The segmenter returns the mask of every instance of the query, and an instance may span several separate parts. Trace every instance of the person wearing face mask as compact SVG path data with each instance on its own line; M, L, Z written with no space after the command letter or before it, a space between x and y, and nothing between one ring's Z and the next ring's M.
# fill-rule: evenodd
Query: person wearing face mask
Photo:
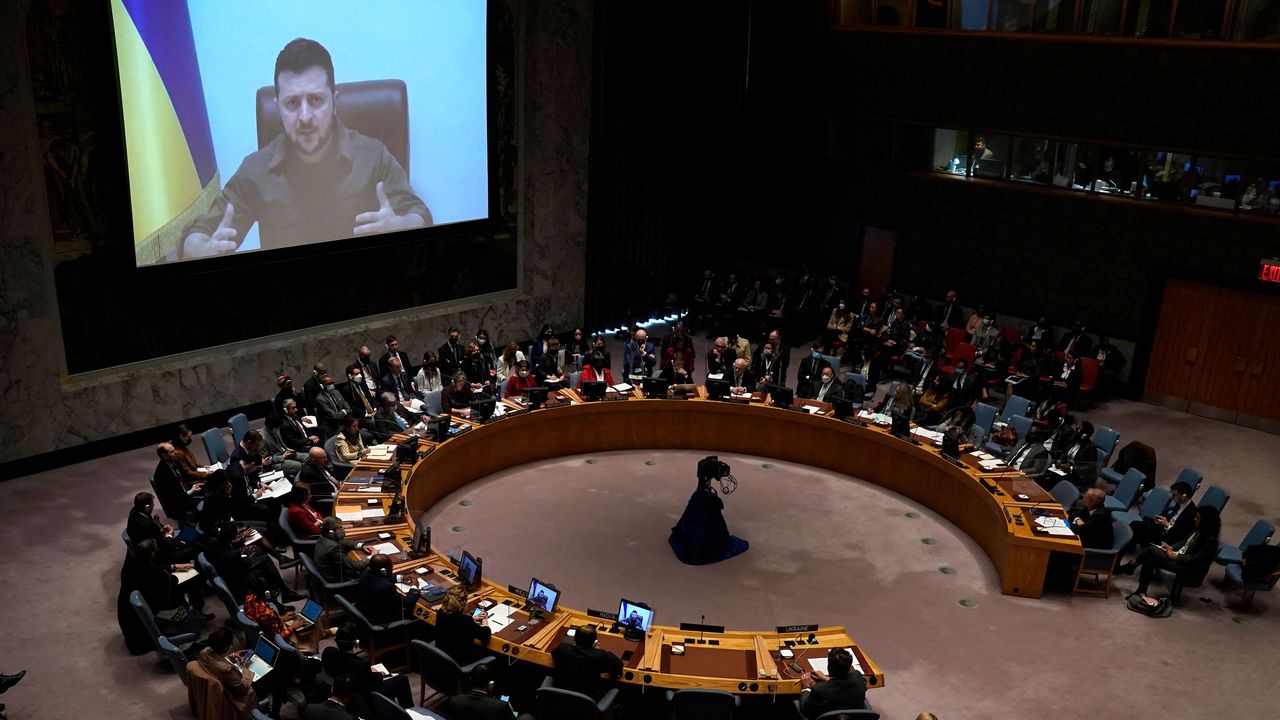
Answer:
M496 377L499 383L506 383L510 377L514 375L518 363L526 360L524 354L519 350L518 345L515 341L511 341L505 347L502 354L497 358L496 373Z
M612 363L611 354L607 347L605 338L600 335L594 335L591 339L591 351L600 353L604 359L604 365L608 368L612 368Z
M761 346L761 350L752 367L752 372L756 379L758 387L769 383L783 385L781 378L781 362L772 341L766 340Z
M326 372L321 377L321 388L314 400L318 422L327 436L334 436L340 428L352 415L351 407L343 396L336 389L332 375Z
M407 429L416 422L411 413L401 405L394 393L384 392L379 396L380 406L373 416L372 431L374 439L378 442L386 442L390 437Z
M327 371L327 366L322 362L318 362L313 365L312 376L308 378L304 384L303 391L304 400L302 405L307 414L315 414L316 410L315 399L322 389L323 385L322 379Z
M566 373L562 362L563 354L561 350L559 340L553 336L548 340L541 362L534 369L534 375L539 384L554 389L566 388L564 381Z
M611 386L615 384L610 368L606 364L603 354L593 351L587 357L581 377L581 382L602 381Z
M398 358L402 367L407 371L411 366L411 362L408 353L400 349L400 344L395 335L388 335L385 340L385 345L387 350L379 359L378 364L379 378L383 377L390 371L391 359Z
M825 329L822 335L822 346L825 353L833 354L847 345L849 332L852 328L854 321L854 315L849 310L845 301L842 298L832 310Z
M814 391L813 398L821 402L831 403L838 399L847 399L845 384L836 377L836 370L828 365L821 370L821 375L818 382L814 384Z
M948 379L948 383L951 389L951 402L952 406L967 405L973 400L976 384L976 380L970 371L966 358L961 358L956 361L953 371Z
M591 343L581 327L575 327L568 343L565 347L565 362L574 366L578 371L582 371L586 360L591 351Z
M811 344L810 353L799 363L796 390L796 396L803 398L811 398L816 396L816 384L821 380L823 368L830 368L830 363L822 357L820 350L819 343L815 342Z
M989 314L984 314L977 329L973 334L971 341L975 347L976 355L982 359L983 364L991 363L998 359L1003 345L1003 338L1000 329L995 326L993 317Z
M443 390L441 396L441 406L444 413L449 413L463 417L468 417L470 413L470 407L474 400L473 388L464 372L460 370L453 375L450 385Z
M651 376L654 367L657 363L657 352L654 344L649 340L646 330L637 330L632 339L625 345L623 363L623 374L628 378L637 375L645 377Z
M355 364L360 370L366 389L370 394L371 400L376 398L378 392L378 381L383 373L379 373L377 364L372 360L372 350L366 345L362 345L358 351L358 356Z
M460 366L459 370L465 374L469 383L473 386L485 386L491 382L492 376L478 344L474 342L468 342L464 351L464 358Z
M479 347L487 368L490 370L490 376L491 380L496 378L497 357L498 353L497 349L490 339L489 332L483 328L476 330L475 341Z
M462 368L463 361L467 359L466 347L462 344L460 330L455 327L449 327L446 342L439 347L437 351L440 371L444 377L449 377Z
M538 367L546 351L546 347L549 341L555 337L552 325L548 324L544 324L539 331L530 347L529 361L532 367Z
M364 380L363 371L357 363L347 366L346 371L348 382L339 388L339 392L350 408L350 416L360 419L363 424L367 423L372 417L377 405L377 399L376 394L370 391Z
M425 394L443 389L442 375L436 354L428 350L424 355L422 365L419 369L416 378L416 385L420 393Z
M530 367L529 362L525 360L520 360L516 363L514 372L509 376L503 397L520 398L527 389L538 386Z
M783 342L780 331L774 329L767 334L767 342L772 345L774 353L773 357L778 364L776 384L785 385L788 374L790 355ZM764 342L754 350L753 365L757 365L764 348ZM740 352L738 357L744 357ZM758 379L763 375L757 374Z

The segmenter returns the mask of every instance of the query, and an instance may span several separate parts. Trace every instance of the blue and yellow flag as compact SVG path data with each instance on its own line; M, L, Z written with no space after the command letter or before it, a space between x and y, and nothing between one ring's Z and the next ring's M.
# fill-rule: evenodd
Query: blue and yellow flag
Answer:
M119 70L135 242L139 263L152 263L172 247L178 233L207 207L219 188L218 173L189 13L185 0L111 0Z

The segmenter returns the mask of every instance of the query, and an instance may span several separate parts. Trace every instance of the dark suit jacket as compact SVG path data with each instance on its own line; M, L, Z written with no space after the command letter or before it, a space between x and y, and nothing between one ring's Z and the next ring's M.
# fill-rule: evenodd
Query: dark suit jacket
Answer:
M952 328L965 326L965 319L962 308L958 302L951 303L949 307L945 300L938 307L935 318L938 323L945 323Z
M732 348L726 348L721 354L721 358L717 361L712 351L708 351L705 357L705 366L707 374L723 373L727 377L732 375L732 367L734 362L737 358L736 353Z
M314 400L318 421L330 436L336 433L344 420L351 416L351 407L336 389L332 391L321 391Z
M379 377L387 375L389 371L389 361L392 355L390 352L386 352L379 358L378 363ZM408 354L402 350L397 350L396 355L400 358L402 365L402 370L406 373L411 373L415 370L411 364Z
M371 392L363 381L358 383L349 381L337 387L339 392L350 408L352 415L362 418L366 417L362 400L362 396L368 403L370 411L376 411L380 404L377 394Z
M281 437L287 447L301 453L305 453L311 448L309 437L312 432L302 425L300 419L296 423L286 416L282 418Z
M418 594L411 590L409 595L402 597L395 587L392 579L367 570L361 577L355 593L355 603L364 613L366 618L373 624L382 625L412 617L410 610Z
M831 384L822 400L829 403L839 399L848 399L846 393L846 387L844 383L837 379L833 378ZM821 379L815 382L809 395L801 396L808 398L817 398L818 393L822 386Z
M552 674L557 688L580 692L598 700L613 683L600 679L603 674L615 679L622 672L622 663L619 657L608 651L598 648L583 649L577 646L572 639L567 639L552 651L553 667Z
M1163 532L1163 542L1176 546L1188 538L1195 530L1195 517L1197 513L1197 507L1193 500L1188 500L1186 507L1178 517L1176 522ZM138 538L134 537L135 543Z
M833 678L817 683L810 692L802 694L800 709L805 718L816 718L826 712L843 709L860 709L865 707L866 682L862 675L855 670L843 678Z
M450 720L513 720L513 713L511 707L506 703L483 692L474 690L463 694L452 696L445 701L440 709L441 713Z
M1110 510L1101 506L1089 514L1083 507L1070 512L1070 525L1080 539L1082 547L1099 549L1110 548L1114 541ZM1073 521L1078 518L1084 519L1084 524L1076 527Z
M155 481L155 488L161 507L166 509L166 514L171 509L175 512L186 512L195 508L197 502L188 496L182 484L180 472L175 464L163 460L159 461L153 476ZM182 517L172 518L181 521Z
M321 703L309 703L303 715L303 720L353 720L357 717L346 708L336 702L328 699Z
M356 682L357 691L364 694L381 690L382 684L380 675L372 670L369 660L349 652L344 651L335 646L330 646L324 650L321 659L322 664L325 674L335 678L345 674L351 674Z
M304 383L303 390L304 399L303 406L308 412L305 414L314 414L316 397L320 392L322 388L318 379L313 375Z
M754 391L756 384L756 377L750 366L744 371L740 381L732 370L726 375L725 379L731 383L731 387L742 387L749 391Z
M766 364L762 353L758 353L751 367L751 371L758 382L762 380L780 385L784 384L785 370L783 359L787 356L784 352L781 358L776 356L773 361L766 370Z
M414 382L413 377L406 372L402 372L398 377L393 376L389 373L383 375L380 382L380 387L383 392L390 392L398 398L402 396L407 399L410 398L420 398L420 396L414 388Z
M437 356L440 370L443 378L447 379L454 373L460 369L465 358L465 346L460 338L458 345L451 346L447 341L437 349Z
M435 626L437 647L445 652L461 665L466 665L479 659L485 655L482 645L488 642L491 632L490 628L477 624L468 613L446 613L442 612L437 615Z
M406 413L401 406L397 405L394 409L380 408L374 414L372 429L375 439L383 443L391 436L404 430L395 420L397 416L403 419L409 427L414 423L409 419L404 417Z
M135 544L148 539L155 541L159 544L164 537L161 526L150 516L136 509L131 509L127 521L127 531L131 541Z
M816 382L820 382L822 368L830 367L830 363L820 357L815 359L809 354L800 363L798 369L796 395L800 397L813 397Z
M331 497L336 491L322 471L310 462L304 462L303 466L297 476L297 481L307 484L311 491L313 497Z

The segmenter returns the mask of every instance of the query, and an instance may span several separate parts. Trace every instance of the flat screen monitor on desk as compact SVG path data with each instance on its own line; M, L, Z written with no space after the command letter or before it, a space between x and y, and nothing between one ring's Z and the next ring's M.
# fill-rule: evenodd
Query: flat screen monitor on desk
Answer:
M730 381L725 380L707 379L706 386L708 397L712 399L723 400L729 399L732 385Z
M832 398L832 402L834 417L838 420L842 421L853 415L853 404L850 400L842 398Z
M558 603L559 591L554 586L544 583L537 578L533 578L528 593L528 601L529 605L544 613L553 613Z
M417 518L410 548L410 555L414 557L424 557L430 554L431 550L431 529L427 522L427 514L423 513Z
M642 390L645 397L650 399L657 398L665 398L670 385L665 379L659 378L644 378L642 382Z
M653 610L645 604L621 599L618 615L618 620L620 627L624 628L624 635L629 640L640 640L650 629L653 618Z
M949 432L943 434L941 445L941 453L943 457L953 461L958 461L960 457L960 446L959 439L954 435Z
M600 401L604 399L607 387L605 381L584 381L581 385L582 396L585 401Z
M891 416L891 434L903 440L914 443L910 430L910 417L894 412Z
M443 442L448 439L451 420L450 415L446 413L428 422L428 433L432 440L436 442Z
M490 419L494 414L496 406L495 398L488 397L472 402L470 417L478 422L483 423Z
M540 386L528 388L525 392L526 404L530 409L539 409L546 403L549 393L549 388Z
M785 386L773 384L768 384L767 390L771 403L774 407L791 408L794 402L794 392Z
M459 562L459 579L469 590L473 590L479 587L482 579L482 559L473 556L467 551L463 551L462 556Z

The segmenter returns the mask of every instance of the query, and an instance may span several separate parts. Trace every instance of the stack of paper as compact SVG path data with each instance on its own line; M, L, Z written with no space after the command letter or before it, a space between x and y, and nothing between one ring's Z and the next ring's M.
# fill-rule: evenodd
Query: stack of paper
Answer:
M221 462L216 462L211 465L205 466L198 468L201 472L207 473L211 473L225 468Z
M1035 522L1037 526L1051 535L1058 536L1070 536L1074 534L1063 518L1047 516L1036 517Z
M808 662L814 671L826 674L828 673L828 661L826 656L808 658ZM853 669L860 673L865 672L859 661L857 654L852 651L852 648L844 648L853 656Z
M931 442L940 442L943 437L942 433L930 430L921 427L917 427L912 430L912 434L925 439Z
M304 415L301 419L303 425L310 428L318 426L317 420L315 416L311 415Z
M396 555L400 553L401 551L399 547L393 543L389 542L384 542L371 546L375 554Z
M809 405L803 405L803 409L810 414L815 414L821 412L821 408L817 406Z
M377 507L366 509L359 513L362 519L374 519L384 517L386 516L386 512L381 506Z
M368 457L373 460L389 460L395 452L396 446L391 444L381 444L369 448L370 452Z
M630 393L634 389L632 385L625 383L619 383L611 386L612 389L620 393Z
M363 515L361 511L354 511L350 512L339 512L334 515L340 520L344 522L356 522L363 519Z

